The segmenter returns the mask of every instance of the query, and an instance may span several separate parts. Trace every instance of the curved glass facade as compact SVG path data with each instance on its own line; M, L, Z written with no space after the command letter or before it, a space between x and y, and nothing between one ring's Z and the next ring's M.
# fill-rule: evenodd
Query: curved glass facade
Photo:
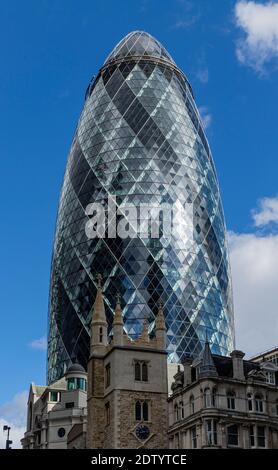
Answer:
M167 329L169 358L170 362L181 362L185 356L195 356L200 353L207 335L213 353L226 355L233 349L234 337L233 312L229 263L226 245L226 231L217 178L210 150L188 81L159 42L145 32L132 32L117 45L87 89L85 103L70 150L61 193L53 252L49 312L48 361L49 382L58 379L73 359L86 367L89 351L90 312L95 298L98 272L102 273L104 281L103 287L108 321L111 326L117 290L121 294L126 333L135 338L141 333L143 320L147 319L152 330L159 300L163 300ZM87 238L85 231L87 220L86 209L88 204L98 202L103 204L109 196L117 197L117 204L145 204L193 205L193 239L183 236L182 225L171 237L168 244L163 238Z

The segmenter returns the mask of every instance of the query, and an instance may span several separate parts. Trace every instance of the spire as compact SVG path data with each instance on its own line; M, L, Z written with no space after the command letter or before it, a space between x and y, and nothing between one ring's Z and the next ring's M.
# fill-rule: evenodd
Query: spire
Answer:
M211 352L210 347L210 345L208 341L207 342L206 340L205 345L203 352L201 365L204 366L213 366L214 368L214 363Z
M97 285L97 293L93 308L92 319L92 323L104 324L106 325L107 323L104 304L102 292L102 286L101 281L102 283L102 278L101 274L98 274L97 277L98 282Z
M149 342L148 324L148 323L149 322L145 319L143 323L143 327L141 335L141 339L145 342Z
M158 312L156 318L156 331L161 330L166 330L165 320L164 316L163 305L162 301L160 299L158 306Z
M116 298L116 304L115 311L114 315L113 326L118 325L123 325L123 319L121 306L120 299L120 295L121 294L117 293Z
M123 320L121 305L120 300L120 295L121 294L117 293L116 298L116 304L113 323L113 340L114 346L122 346L124 342Z
M97 287L97 293L92 312L91 331L91 335L90 346L91 354L104 354L106 350L107 340L107 326L108 328L106 317L103 297L102 292L102 284L101 286L102 277L99 273L96 280L98 280Z
M200 378L205 377L217 377L218 375L213 359L210 348L210 346L207 335L207 331L206 334L206 340L202 355L201 354L201 359L199 375Z
M166 348L166 329L165 320L162 301L160 299L158 306L158 312L156 316L155 322L156 328L156 334L157 348L160 349L165 350Z

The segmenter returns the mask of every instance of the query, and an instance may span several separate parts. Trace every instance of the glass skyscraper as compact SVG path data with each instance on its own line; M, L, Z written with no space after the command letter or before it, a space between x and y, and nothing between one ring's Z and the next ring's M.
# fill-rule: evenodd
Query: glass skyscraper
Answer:
M213 353L226 355L233 349L234 337L233 309L229 263L226 242L226 231L217 177L210 149L188 80L161 44L146 32L131 32L116 46L86 90L85 102L72 143L66 168L60 199L53 252L49 310L48 355L48 381L52 382L62 376L66 366L75 359L86 368L89 351L89 331L91 310L95 298L98 272L103 275L103 287L108 322L111 327L117 291L121 294L126 332L134 339L140 334L144 319L148 320L151 333L159 300L163 300L167 329L169 361L180 362L187 356L199 355L207 336ZM152 238L147 236L87 238L85 228L90 218L86 209L89 204L98 202L104 205L109 196L116 198L117 205L128 204L147 204L192 207L192 239L186 237L182 219L166 244L164 237Z

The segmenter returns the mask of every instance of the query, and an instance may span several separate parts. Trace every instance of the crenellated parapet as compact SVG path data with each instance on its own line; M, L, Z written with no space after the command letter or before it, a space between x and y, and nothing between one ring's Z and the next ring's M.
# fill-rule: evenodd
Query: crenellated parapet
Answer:
M104 355L114 347L117 346L132 346L163 350L166 348L166 328L162 302L159 302L155 323L155 336L149 334L149 324L146 318L143 322L141 334L135 340L130 338L125 331L124 326L124 319L121 304L120 295L117 293L112 330L112 335L108 336L108 327L106 318L104 302L101 284L102 280L102 276L98 273L98 287L97 294L93 308L92 314L91 331L91 354Z

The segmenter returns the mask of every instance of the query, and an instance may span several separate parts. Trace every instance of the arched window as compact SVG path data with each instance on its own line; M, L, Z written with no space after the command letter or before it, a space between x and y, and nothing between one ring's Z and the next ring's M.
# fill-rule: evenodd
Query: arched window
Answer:
M228 393L227 391L227 408L231 410L235 410L235 393L233 391L229 391Z
M141 379L141 366L140 362L136 361L135 364L135 380L136 380L140 381Z
M179 419L179 411L178 406L176 403L174 407L174 412L175 420L178 421Z
M144 401L142 406L143 414L142 412L143 416L143 420L145 421L148 421L149 419L149 407L148 402Z
M182 400L180 403L181 420L182 419L184 419L184 404Z
M99 342L102 343L103 341L103 329L101 326L99 329Z
M191 414L194 414L195 410L195 402L194 397L192 394L190 397L190 410Z
M207 387L204 391L204 407L211 407L211 395L209 387L208 389Z
M149 405L148 401L139 401L139 400L135 402L135 417L136 421L149 421Z
M249 393L247 394L248 410L248 411L252 411L253 409L253 404L252 395L253 394Z
M261 413L263 413L263 399L262 395L258 394L256 394L255 397L255 411Z
M208 419L210 420L206 420L206 435L207 445L217 445L217 424L216 420L212 419Z
M143 362L142 365L142 381L148 381L148 367L147 363Z
M110 386L111 378L111 366L109 362L105 367L105 387L109 387Z
M142 381L147 382L148 380L148 363L137 360L134 363L134 368L135 380L138 381Z
M231 425L227 426L227 445L230 446L238 446L238 425L234 424L235 425Z
M141 415L141 403L140 401L136 401L135 406L135 417L136 421L141 421L142 416Z
M191 446L193 449L197 448L197 430L196 426L193 426L191 429Z

